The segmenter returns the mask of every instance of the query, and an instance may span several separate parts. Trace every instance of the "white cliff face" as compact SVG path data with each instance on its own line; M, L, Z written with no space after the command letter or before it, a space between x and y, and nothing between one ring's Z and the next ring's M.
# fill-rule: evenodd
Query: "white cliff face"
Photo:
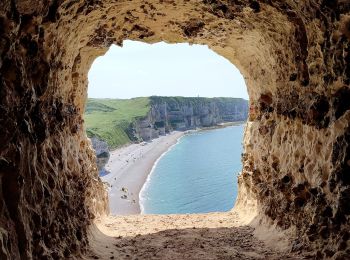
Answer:
M97 156L104 154L109 152L108 145L105 141L103 141L96 137L92 137L91 140L92 145L95 151Z
M110 156L110 153L107 142L103 141L96 137L91 137L93 138L90 138L92 145L93 149L95 150L97 167L98 167L98 170L100 173L105 171L104 167L108 161Z
M136 133L144 140L150 140L173 130L183 130L194 129L198 127L204 127L213 126L223 122L245 121L247 119L248 111L248 101L240 99L225 99L224 101L217 99L189 98L159 97L151 97L151 108L149 113L146 118L138 120L135 125Z

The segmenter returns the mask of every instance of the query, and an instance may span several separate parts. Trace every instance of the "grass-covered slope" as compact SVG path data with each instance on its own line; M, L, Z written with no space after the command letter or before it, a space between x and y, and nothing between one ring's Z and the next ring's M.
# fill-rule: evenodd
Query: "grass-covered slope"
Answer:
M177 107L183 105L190 105L195 106L212 103L213 102L218 106L222 106L229 103L234 103L237 105L241 104L242 105L246 105L248 101L242 98L222 97L215 97L211 98L205 97L193 97L171 96L172 97L164 96L152 96L150 97L149 97L151 104L158 104L167 103L167 104L170 109L174 109L174 107Z
M141 98L125 99L88 99L85 112L85 120L86 132L89 137L96 136L107 142L110 148L115 148L128 143L131 141L127 133L129 125L138 118L146 116L150 108L150 103L149 98L145 97L139 97Z

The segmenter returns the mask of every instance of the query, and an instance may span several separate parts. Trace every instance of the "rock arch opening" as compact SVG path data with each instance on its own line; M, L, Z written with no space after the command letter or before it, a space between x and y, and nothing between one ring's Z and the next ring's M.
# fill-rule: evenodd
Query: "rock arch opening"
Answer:
M1 239L0 256L6 259L61 258L84 253L88 246L88 228L93 217L104 212L106 202L103 186L97 175L93 154L82 127L82 115L86 97L87 71L95 57L104 53L109 45L128 39L149 42L189 42L205 44L235 64L246 78L251 104L248 126L245 134L242 175L239 180L239 197L235 209L239 214L254 209L262 226L274 226L287 231L294 243L293 250L308 250L319 258L345 259L349 254L349 139L349 42L350 6L347 1L244 1L207 0L201 1L101 1L53 1L48 4L44 1L6 0L0 3L0 77L1 81L0 132L2 146L0 151L1 201Z
M126 215L139 213L156 214L183 213L198 213L231 210L237 197L237 176L241 170L242 137L249 107L244 79L238 70L228 61L202 45L174 44L159 43L149 44L133 41L123 41L123 47L112 45L105 55L95 60L89 72L88 100L84 116L86 131L92 142L97 158L97 164L101 179L108 185L109 207L110 215Z

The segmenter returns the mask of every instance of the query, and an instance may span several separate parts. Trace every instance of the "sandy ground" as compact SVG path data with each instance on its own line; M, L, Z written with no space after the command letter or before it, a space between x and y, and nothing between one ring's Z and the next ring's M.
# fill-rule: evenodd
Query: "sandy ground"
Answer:
M139 193L146 180L148 175L157 159L173 145L177 142L177 140L185 133L176 131L164 136L162 136L144 144L134 144L112 151L108 162L105 168L111 173L101 178L103 181L109 184L109 197L110 215L119 215L140 214Z
M254 228L248 225L243 225L235 211L225 213L216 213L181 215L142 215L120 216L109 216L96 222L95 226L92 227L90 237L90 249L86 259L179 259L193 260L224 259L306 259L301 256L286 252L278 251L269 247L261 240L257 239L254 235Z

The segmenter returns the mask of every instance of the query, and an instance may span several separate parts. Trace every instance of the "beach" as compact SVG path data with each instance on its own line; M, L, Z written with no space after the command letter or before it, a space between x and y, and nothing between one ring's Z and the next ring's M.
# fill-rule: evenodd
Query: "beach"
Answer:
M289 252L288 245L292 242L285 234L272 229L267 232L266 228L261 227L260 219L256 219L257 211L253 208L246 209L246 202L227 212L215 212L195 214L140 214L139 194L149 174L157 161L172 145L176 144L178 139L186 133L183 132L174 132L156 139L146 144L133 144L116 150L112 152L107 168L111 173L101 178L110 183L110 215L95 219L89 233L90 248L85 259L214 259L222 258L233 259L299 259L300 257ZM180 146L186 141L182 140ZM177 145L171 152L177 149Z
M109 197L110 215L121 215L140 214L141 212L139 201L139 194L151 171L154 164L160 156L168 150L171 146L175 144L179 138L185 134L184 132L175 131L165 136L161 136L151 141L137 144L132 144L115 150L110 153L110 158L105 168L111 173L101 177L102 181L108 183L109 189Z

